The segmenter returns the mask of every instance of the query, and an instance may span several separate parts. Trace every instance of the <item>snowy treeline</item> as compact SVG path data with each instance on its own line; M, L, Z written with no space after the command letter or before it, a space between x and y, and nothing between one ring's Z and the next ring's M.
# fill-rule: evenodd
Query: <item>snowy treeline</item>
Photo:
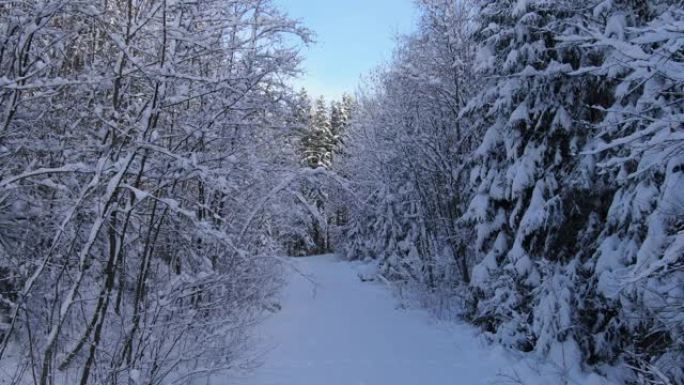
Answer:
M296 97L294 111L297 140L297 156L301 166L309 171L307 178L301 178L297 195L298 205L310 214L306 217L300 217L297 226L299 237L288 237L288 255L293 256L311 255L327 253L333 250L335 241L339 239L339 229L344 220L345 212L344 201L338 197L340 186L336 177L338 173L337 160L341 153L348 125L352 116L355 105L353 98L346 94L338 101L331 101L328 105L322 96L313 102L304 88Z
M552 359L566 369L581 364L586 369L602 371L610 366L626 368L611 375L625 383L684 384L684 4L677 0L479 0L471 3L454 0L419 0L421 15L417 33L401 38L392 63L375 74L354 115L340 168L353 186L343 252L348 258L377 258L385 277L409 284L420 293L430 307L445 306L457 298L464 316L501 344Z
M343 137L352 114L354 107L354 100L348 95L343 95L341 101L332 101L328 107L324 97L320 97L312 102L306 91L302 89L297 97L297 121L300 132L299 152L303 165L313 168L321 167L329 170L333 168L334 159L337 153L342 149Z
M285 82L298 71L298 45L310 41L309 32L280 13L268 0L104 0L29 0L0 2L0 384L180 384L193 377L242 364L247 327L255 321L279 283L277 263L265 256L279 255L284 240L295 235L297 219L310 214L298 205L295 193L273 200L275 194L296 187L297 149L293 123L296 98Z

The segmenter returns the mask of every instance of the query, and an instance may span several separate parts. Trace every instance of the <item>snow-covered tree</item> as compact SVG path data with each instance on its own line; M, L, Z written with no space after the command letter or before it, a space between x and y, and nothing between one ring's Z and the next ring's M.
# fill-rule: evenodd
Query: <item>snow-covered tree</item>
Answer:
M421 290L432 293L467 283L466 316L499 342L526 351L534 351L564 365L627 365L634 368L636 382L681 383L681 363L682 209L682 34L680 1L612 1L480 0L473 10L448 0L420 0L421 18L417 34L400 40L393 63L375 75L351 124L341 173L349 178L359 201L350 212L345 254L351 258L380 258L384 267L406 272L395 277L417 281ZM474 61L467 53L477 48Z
M368 93L360 96L350 127L345 137L345 151L340 172L349 178L364 202L351 202L344 253L350 258L374 257L382 260L385 273L417 281L431 290L452 290L461 282L467 281L470 275L465 254L460 252L467 242L466 230L456 225L465 204L457 199L467 188L467 151L476 141L477 136L459 115L475 82L470 79L473 46L468 38L471 23L468 8L458 1L421 1L421 18L418 33L400 38L393 61L388 68L379 70L372 79Z
M271 195L282 192L297 171L293 147L281 145L291 134L286 128L292 119L288 102L293 98L286 80L296 74L299 60L293 37L308 43L310 33L286 17L267 0L215 0L196 2L163 0L87 2L67 0L31 1L0 4L0 159L0 269L1 295L0 360L13 356L15 383L61 383L154 384L180 382L238 364L245 346L246 329L260 314L264 300L274 293L279 283L277 264L259 257L280 251L285 215Z
M301 144L304 164L312 168L322 167L328 169L332 166L333 156L337 138L332 130L330 113L324 97L321 97L315 101L311 114L310 123L303 134L301 140Z
M558 46L557 37L574 22L575 12L581 5L576 2L516 1L482 1L478 10L478 28L475 37L479 44L476 66L481 76L487 78L480 93L470 100L467 113L480 117L473 123L485 130L484 138L474 153L477 159L470 178L476 190L463 220L477 225L476 250L480 261L473 271L473 283L478 301L472 318L487 329L496 331L500 341L525 350L534 349L536 337L528 320L534 312L536 288L545 280L543 265L562 264L578 256L577 245L594 216L603 214L600 207L585 204L601 199L602 188L591 169L579 162L576 155L590 144L591 130L582 122L591 121L589 105L606 103L601 94L601 85L567 76L587 60L582 53Z
M650 2L602 2L592 10L586 30L563 39L569 44L584 47L600 47L604 53L604 61L582 71L577 76L587 73L615 84L611 105L595 107L602 112L603 119L597 123L597 145L590 153L600 159L599 168L613 180L614 194L591 267L596 295L603 300L598 310L614 316L602 323L600 331L594 338L594 356L604 358L613 356L617 353L637 369L639 381L659 383L668 377L673 384L684 381L681 363L684 358L682 300L684 251L683 234L684 203L682 167L684 163L684 114L684 52L681 47L684 42L684 14L679 1L654 1Z

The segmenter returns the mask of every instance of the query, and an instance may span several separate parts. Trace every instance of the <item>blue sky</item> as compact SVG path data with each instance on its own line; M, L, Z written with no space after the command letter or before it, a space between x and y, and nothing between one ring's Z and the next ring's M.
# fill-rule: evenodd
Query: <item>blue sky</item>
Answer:
M303 77L294 83L297 88L305 87L314 98L322 94L326 99L339 98L343 92L353 93L359 83L360 77L390 58L394 45L394 37L398 34L410 32L413 28L416 14L412 0L275 0L274 2L292 18L300 21L316 33L316 43L302 53L305 57Z

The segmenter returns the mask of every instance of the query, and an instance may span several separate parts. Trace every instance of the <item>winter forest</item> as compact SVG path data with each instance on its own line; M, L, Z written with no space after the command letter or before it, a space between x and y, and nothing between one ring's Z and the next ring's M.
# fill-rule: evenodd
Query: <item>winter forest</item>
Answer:
M501 354L559 368L548 384L684 385L684 0L415 0L418 16L415 32L398 36L391 60L370 73L357 92L329 101L293 87L291 81L301 75L302 46L316 44L316 33L269 0L0 0L0 385L155 385L244 384L224 373L258 371L255 329L290 306L281 300L290 275L310 276L298 269L309 255L335 254L331 269L362 268L350 283L391 291L391 297L442 322L455 322ZM391 316L377 321L388 339L401 337ZM414 385L477 384L454 376L448 381L427 379ZM496 383L536 384L531 378L510 376ZM346 315L343 327L362 328L362 322ZM272 384L325 385L302 380ZM575 371L591 381L573 380ZM400 385L378 381L366 385Z

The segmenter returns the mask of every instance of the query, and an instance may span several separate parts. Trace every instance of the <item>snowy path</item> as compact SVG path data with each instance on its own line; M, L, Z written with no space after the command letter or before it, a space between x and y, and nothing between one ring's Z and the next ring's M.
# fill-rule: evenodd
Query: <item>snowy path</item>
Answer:
M353 264L337 261L330 255L296 260L297 267L316 281L317 287L301 276L293 273L289 285L283 295L282 310L271 317L261 328L260 337L274 342L275 346L264 358L264 364L248 377L234 378L226 383L240 385L470 385L509 384L516 383L502 373L512 373L511 366L520 368L520 362L501 349L486 345L469 326L456 324L446 325L435 323L422 311L397 309L397 301L386 287L378 283L362 283L358 277ZM530 373L523 373L527 383Z
M461 383L470 385L489 384L497 368L492 366L492 357L470 330L457 335L430 322L429 317L420 311L396 310L397 302L386 287L379 284L361 282L351 264L335 261L333 257L325 256L297 260L298 267L316 281L317 287L300 275L293 274L284 295L281 311L268 320L263 327L264 339L274 338L276 346L265 358L265 363L250 377L233 382L242 385L416 385L420 384L441 385Z

